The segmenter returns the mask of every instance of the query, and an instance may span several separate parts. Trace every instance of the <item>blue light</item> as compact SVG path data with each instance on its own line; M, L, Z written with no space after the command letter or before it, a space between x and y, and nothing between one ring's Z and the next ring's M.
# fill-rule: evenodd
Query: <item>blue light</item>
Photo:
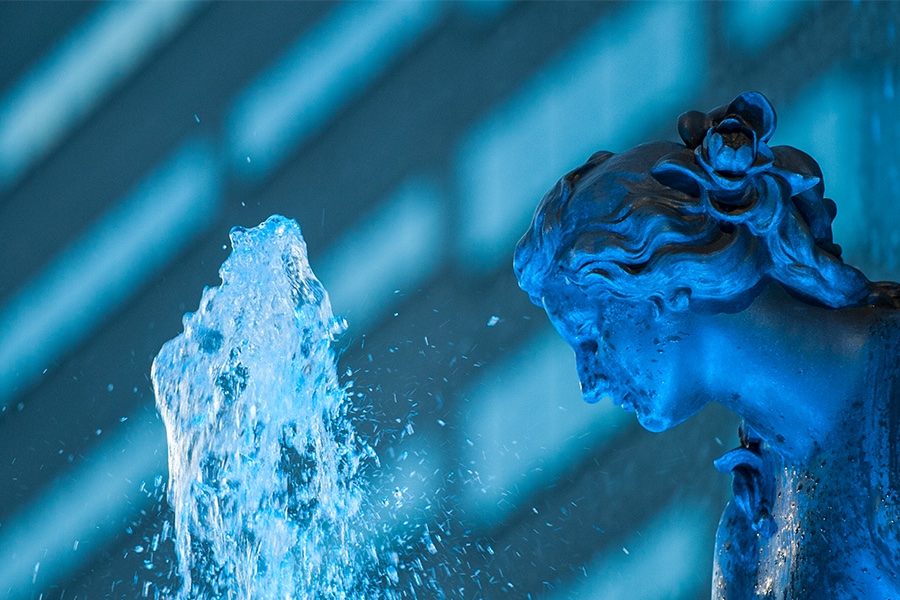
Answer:
M313 135L353 97L376 79L436 21L440 4L424 0L394 1L385 0L376 2L348 2L338 7L311 31L307 33L274 65L239 95L232 108L228 128L231 160L238 171L251 176L263 176L280 163L287 153Z
M784 34L810 10L818 3L813 1L773 0L733 0L721 4L724 23L723 30L728 32L727 39L734 42L743 49L755 54Z
M105 541L120 532L123 521L140 510L154 489L152 480L166 472L166 445L163 424L154 416L138 416L79 465L19 514L3 523L0 532L0 588L11 598L30 597L36 579L43 581L61 581L77 570L83 562L91 559Z
M0 100L0 189L8 187L27 169L63 138L67 131L89 114L97 104L136 69L157 47L183 24L200 4L192 1L155 1L151 2L114 2L102 5L85 21L71 32Z
M439 190L431 183L421 179L411 179L403 184L383 205L348 232L313 267L328 291L335 314L343 316L348 320L352 332L363 333L380 319L387 317L390 308L398 299L397 291L406 292L425 281L436 269L443 254L444 225Z
M551 600L589 598L593 600L657 600L661 598L695 598L708 588L711 575L710 542L707 524L710 520L709 515L695 505L677 505L668 507L650 523L638 528L638 533L630 537L623 545L597 557L585 567L586 579L552 596Z
M861 197L862 178L860 158L863 154L861 134L864 124L862 89L860 84L844 73L836 72L823 77L801 93L779 116L779 128L773 140L777 145L789 145L804 149L814 149L815 157L823 172L826 196L835 199L838 209L833 225L834 240L843 247L845 260L851 264L867 264L868 241L866 219L866 210Z
M551 483L561 470L613 438L620 432L635 425L635 417L606 400L592 406L583 401L571 350L555 331L549 330L539 335L506 361L491 368L466 394L467 404L465 435L472 444L462 443L465 467L477 473L478 481L466 485L464 502L468 505L467 513L482 522L495 522L540 486Z
M212 150L204 144L189 141L128 197L104 216L49 266L21 289L0 312L0 407L38 378L42 372L88 335L100 322L140 289L142 283L170 260L213 221L219 198L219 172Z
M626 12L603 21L568 50L564 56L533 78L513 99L497 109L466 135L457 156L463 229L459 251L465 263L474 268L490 268L502 259L510 260L510 248L524 229L541 196L562 174L580 164L595 151L602 149L617 151L638 142L647 135L648 115L676 113L701 89L705 70L704 44L696 42L704 37L703 5L688 3L656 3L631 6Z

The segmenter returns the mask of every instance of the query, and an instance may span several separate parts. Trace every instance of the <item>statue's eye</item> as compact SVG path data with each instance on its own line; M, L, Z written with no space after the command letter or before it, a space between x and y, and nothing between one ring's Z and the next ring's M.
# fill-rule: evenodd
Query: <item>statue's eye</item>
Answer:
M599 347L598 343L594 339L590 339L582 342L580 346L582 352L588 354L597 354Z

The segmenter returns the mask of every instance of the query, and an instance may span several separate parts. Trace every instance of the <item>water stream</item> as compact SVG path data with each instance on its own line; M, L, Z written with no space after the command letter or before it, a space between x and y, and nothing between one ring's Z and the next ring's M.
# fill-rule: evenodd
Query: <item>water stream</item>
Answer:
M169 452L169 498L175 513L175 537L181 580L178 599L310 598L389 598L391 573L379 568L379 553L362 517L365 492L359 470L373 451L357 437L348 415L349 395L339 382L332 342L343 326L332 314L328 296L310 268L299 226L291 220L275 215L255 229L235 228L231 234L233 251L220 270L222 285L204 290L198 311L184 315L184 332L164 345L153 363L152 376L158 406L167 428Z

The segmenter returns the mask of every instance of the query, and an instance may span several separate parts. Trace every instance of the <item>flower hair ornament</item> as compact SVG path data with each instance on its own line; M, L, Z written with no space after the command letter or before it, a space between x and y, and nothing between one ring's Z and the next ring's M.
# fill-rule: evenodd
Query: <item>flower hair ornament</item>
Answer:
M777 228L787 212L787 199L802 194L820 183L821 177L810 173L796 172L776 163L775 155L767 144L775 130L776 115L769 101L759 92L749 92L739 96L730 104L706 113L691 111L681 115L678 124L679 133L685 143L685 148L662 158L651 172L661 183L701 198L705 209L721 222L747 225L755 235L762 235ZM828 200L829 214L834 217L834 203ZM792 148L780 148L780 152L800 152Z
M725 231L742 225L767 245L773 275L783 269L798 269L801 264L815 264L817 273L799 274L813 277L811 284L834 290L833 297L818 299L833 307L871 303L894 304L895 291L871 285L858 271L841 262L841 248L832 241L831 224L837 212L835 202L825 197L821 171L815 161L801 150L787 146L770 147L768 143L776 129L776 113L767 98L759 92L745 92L730 103L708 112L690 111L678 117L678 132L685 145L659 159L651 170L652 176L662 184L700 199L695 208L717 221Z

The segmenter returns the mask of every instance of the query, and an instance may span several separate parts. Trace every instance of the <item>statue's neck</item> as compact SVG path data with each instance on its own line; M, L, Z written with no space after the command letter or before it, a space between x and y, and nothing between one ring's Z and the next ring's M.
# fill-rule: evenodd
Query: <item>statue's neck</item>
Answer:
M727 368L700 370L706 377L701 386L711 397L745 419L773 449L791 460L803 461L828 448L827 444L844 426L858 399L866 397L869 391L866 374L873 360L871 328L875 322L888 322L900 331L900 319L893 317L896 312L865 309L834 310L802 305L789 298L779 286L769 286L750 308L740 313L695 317L684 325L698 348L711 349L704 361L727 360Z
M818 428L797 428L790 418L780 419L786 439L778 439L779 429L773 420L747 410L743 415L758 433L768 442L755 452L767 460L754 462L765 466L754 481L770 484L768 495L761 495L773 519L770 535L757 534L739 501L733 501L724 514L717 537L717 559L713 598L728 599L769 598L828 598L836 600L900 597L900 529L896 525L900 511L900 369L896 359L900 345L900 327L873 328L864 351L867 362L860 385L817 405L812 395L806 405L821 409L812 421ZM791 431L797 440L811 440L807 445L791 443ZM736 494L743 488L736 483Z

